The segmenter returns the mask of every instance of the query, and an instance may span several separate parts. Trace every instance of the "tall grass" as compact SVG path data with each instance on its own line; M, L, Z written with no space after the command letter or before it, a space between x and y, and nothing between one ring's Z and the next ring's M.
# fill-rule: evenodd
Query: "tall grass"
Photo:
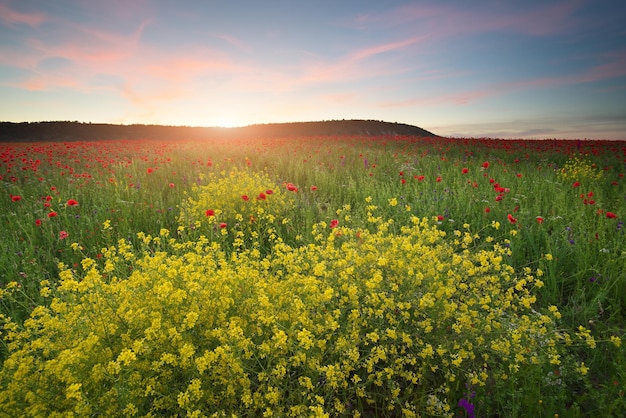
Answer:
M243 414L382 416L418 415L485 416L619 415L624 408L625 365L623 347L626 289L624 144L614 142L524 141L412 138L321 137L284 139L162 143L153 141L78 143L5 144L0 149L0 313L3 319L1 398L12 408L34 416L69 411L82 415L105 413L137 415L152 413L207 415L219 411ZM149 339L152 314L171 325L157 328L171 337ZM87 315L122 318L113 328L79 319ZM527 353L502 348L506 341L525 344ZM175 286L153 300L148 294L158 286ZM56 387L31 377L52 373ZM208 376L203 361L210 351L214 370ZM432 322L441 321L430 336L419 334ZM192 297L176 302L174 287ZM181 325L187 314L202 326ZM519 332L542 337L517 341ZM453 313L447 299L466 309ZM20 372L18 356L31 362ZM481 259L490 269L475 274ZM63 363L68 349L78 356ZM118 381L123 376L127 386L102 383ZM438 348L439 354L428 355L427 346ZM50 371L53 363L69 374ZM232 371L240 383L227 383ZM371 281L380 274L385 286ZM152 383L154 392L139 393ZM198 303L218 304L203 310ZM473 299L485 309L474 310Z

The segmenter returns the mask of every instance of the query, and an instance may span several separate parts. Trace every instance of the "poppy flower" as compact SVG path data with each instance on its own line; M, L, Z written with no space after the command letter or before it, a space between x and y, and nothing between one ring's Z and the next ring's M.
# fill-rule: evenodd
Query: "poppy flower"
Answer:
M242 195L241 197L244 201L248 201L249 199L250 198L246 195Z
M421 175L419 175L418 177L417 175L417 180L421 182L422 181L424 180L425 176Z
M176 187L175 186L175 184L173 183L169 183L169 187L172 188Z
M495 199L495 201L500 201L504 198L503 197L500 193L500 195L497 195Z
M332 229L338 226L339 222L337 219L334 219L330 221L330 225L329 225L331 229Z
M153 173L154 169L152 168L147 168L146 172L148 173L146 174L150 174Z
M226 228L227 226L227 224L223 222L219 224L220 228Z
M467 174L469 171L469 169L467 168L463 168L462 170L462 174Z
M444 220L445 219L443 215L438 215L437 218L438 221L440 222Z
M617 217L618 216L614 213L609 211L607 211L605 215L606 215L607 218L613 219Z
M269 195L273 194L273 190L269 189L265 191L266 196L267 195Z
M312 191L316 191L318 189L317 186L313 185L312 185L310 189Z
M517 221L516 217L515 219L511 214L508 214L507 217L508 221L513 224L515 224Z
M489 167L490 163L486 161L482 164L482 168L487 169Z
M259 200L265 200L266 198L266 194L262 192L257 196L258 201Z
M59 239L64 239L68 237L70 235L65 231L60 231L59 234Z
M441 182L442 180L442 179L440 176L436 178L436 182Z
M490 213L490 210L492 210L488 207L487 207L484 209L485 213Z
M580 186L580 182L576 181L578 182L574 182L572 186L574 187L578 187Z
M58 214L57 212L53 211L51 212L49 212L47 216L50 218L56 217Z
M79 204L76 200L72 199L70 199L67 201L67 205L70 206L77 206Z
M536 220L539 224L542 224L544 222L544 218L540 216L538 216L537 215Z
M210 217L215 216L215 211L211 209L208 209L207 211L206 209L205 216Z
M287 186L286 186L289 191L297 192L298 190L298 188L294 185L292 183L288 183Z
M19 201L23 198L21 196L17 195L10 195L12 201L15 202Z
M42 221L39 219L38 218L35 222L36 227L37 226L41 226Z

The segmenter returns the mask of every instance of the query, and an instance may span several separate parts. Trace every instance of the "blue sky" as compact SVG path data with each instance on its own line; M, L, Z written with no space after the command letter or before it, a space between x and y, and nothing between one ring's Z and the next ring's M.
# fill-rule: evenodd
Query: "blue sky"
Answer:
M105 2L69 0L41 1L0 0L0 121L70 120L130 124L135 123L204 126L240 126L259 123L345 119L371 119L413 124L444 136L482 136L512 138L567 138L626 139L626 24L626 4L622 1L329 1L222 1L110 0Z

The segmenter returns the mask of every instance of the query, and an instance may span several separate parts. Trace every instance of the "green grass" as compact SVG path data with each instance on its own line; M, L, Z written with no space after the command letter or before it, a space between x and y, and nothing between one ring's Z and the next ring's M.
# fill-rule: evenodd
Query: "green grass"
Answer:
M521 141L338 137L165 143L152 141L81 143L4 144L0 149L0 313L3 317L0 383L0 398L14 410L35 416L58 413L135 415L236 413L244 416L273 415L470 416L458 403L462 398L475 407L476 416L620 416L625 406L624 306L626 301L625 144L614 142ZM524 330L528 353L497 347ZM159 329L170 337L145 339L156 312L168 326ZM177 302L173 289L149 296L170 283L188 296ZM88 350L96 354L67 360L67 350ZM487 269L474 277L477 257L488 257ZM76 316L107 317L114 329ZM185 315L198 312L197 327L182 325ZM425 355L426 344L441 344L441 355ZM28 377L15 361L19 357L30 360ZM199 369L211 352L212 373ZM441 325L422 335L429 319ZM467 308L455 313L447 299ZM268 189L277 191L263 200L256 197ZM48 377L48 383L31 378L39 372ZM185 343L195 349L185 361ZM216 217L205 216L206 209L219 210ZM312 331L310 347L303 330ZM370 281L382 274L383 284ZM431 306L428 294L438 295Z

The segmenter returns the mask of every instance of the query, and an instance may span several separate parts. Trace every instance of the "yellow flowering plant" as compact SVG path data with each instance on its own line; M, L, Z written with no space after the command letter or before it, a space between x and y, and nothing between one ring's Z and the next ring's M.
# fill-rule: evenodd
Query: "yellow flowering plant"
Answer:
M167 415L214 416L227 414L297 416L316 414L330 416L357 416L364 410L380 415L416 414L453 416L456 403L470 388L480 397L494 389L494 381L515 379L519 372L547 365L567 356L556 324L559 314L555 306L545 313L535 311L533 288L540 283L531 269L518 273L504 262L508 249L497 244L469 250L468 244L481 238L476 234L454 246L432 221L415 217L396 234L383 227L373 230L315 225L316 243L293 248L280 240L271 241L271 251L264 255L254 246L228 254L219 242L202 237L194 241L170 239L168 230L161 230L158 237L140 236L147 246L160 238L157 250L130 257L124 239L107 251L105 264L86 259L79 270L61 266L61 284L53 290L51 305L37 307L22 328L7 321L9 354L0 373L0 400L6 413L39 416L67 415L148 416ZM104 277L110 264L117 275L129 261L134 267L126 276ZM576 334L589 343L589 332L581 327ZM578 365L578 372L585 373L585 364Z

